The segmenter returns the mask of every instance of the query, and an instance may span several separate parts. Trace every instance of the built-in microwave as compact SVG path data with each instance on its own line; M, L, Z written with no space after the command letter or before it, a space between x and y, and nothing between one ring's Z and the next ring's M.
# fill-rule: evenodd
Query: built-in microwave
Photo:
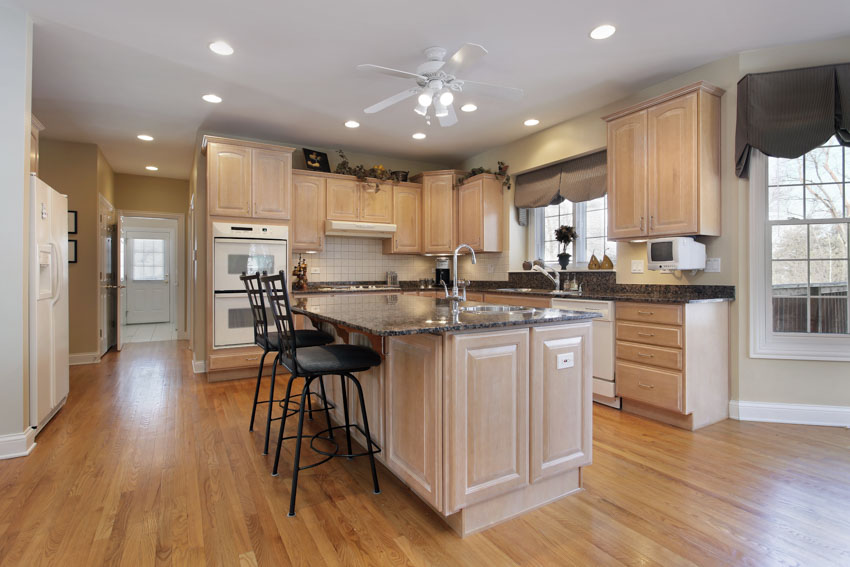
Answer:
M705 269L706 258L705 245L696 241L691 237L671 237L647 240L647 251L648 269L653 270L700 270Z

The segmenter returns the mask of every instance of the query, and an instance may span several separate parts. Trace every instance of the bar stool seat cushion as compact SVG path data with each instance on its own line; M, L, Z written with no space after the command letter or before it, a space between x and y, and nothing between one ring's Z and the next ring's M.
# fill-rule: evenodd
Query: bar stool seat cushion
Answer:
M333 336L321 330L298 330L295 332L296 348L326 345L334 342ZM268 336L269 337L267 346L264 337L260 336L256 338L257 345L272 351L277 351L279 346L278 337L278 333L269 331Z
M301 348L297 349L297 357L299 374L333 374L360 371L380 365L382 361L380 355L372 349L364 346L338 344ZM282 356L280 361L292 372L292 361Z

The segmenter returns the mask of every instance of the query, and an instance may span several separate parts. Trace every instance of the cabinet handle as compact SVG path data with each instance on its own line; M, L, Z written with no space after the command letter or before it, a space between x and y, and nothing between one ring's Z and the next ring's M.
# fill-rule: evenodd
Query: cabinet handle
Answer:
M654 314L654 312L648 311L638 311L637 313L640 315L646 315L650 316Z
M650 390L654 389L654 385L646 384L643 383L639 381L638 384L639 387Z
M640 230L643 231L644 229L644 216L641 216L640 219Z
M246 357L245 360L248 361L259 360L259 357L257 356L253 356L255 357Z
M647 333L637 332L638 337L639 336L646 337L653 337L656 336L652 333Z
M640 357L649 358L653 358L654 356L653 354L649 354L643 353L638 352L637 355Z
M650 215L649 222L649 228L651 231L654 227L654 215Z

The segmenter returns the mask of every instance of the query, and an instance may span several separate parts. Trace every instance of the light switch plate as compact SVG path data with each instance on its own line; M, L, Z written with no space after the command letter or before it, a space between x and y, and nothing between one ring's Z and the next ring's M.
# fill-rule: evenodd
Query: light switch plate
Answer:
M314 268L311 268L311 274L320 274L321 272L320 268L316 267L312 267Z
M639 274L644 273L644 260L631 260L631 273Z
M706 261L705 272L721 272L721 258L707 258Z
M559 354L557 358L557 370L564 369L574 367L575 363L573 351L567 353Z

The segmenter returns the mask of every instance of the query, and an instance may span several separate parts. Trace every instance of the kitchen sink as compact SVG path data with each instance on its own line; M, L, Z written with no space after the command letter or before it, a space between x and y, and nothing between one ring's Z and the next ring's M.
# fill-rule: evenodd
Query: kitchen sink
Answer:
M502 292L517 293L540 292L544 292L544 290L540 290L531 288L502 288L494 291Z
M468 306L460 307L460 312L474 314L534 314L539 309L505 305L499 305L485 304L487 305Z

